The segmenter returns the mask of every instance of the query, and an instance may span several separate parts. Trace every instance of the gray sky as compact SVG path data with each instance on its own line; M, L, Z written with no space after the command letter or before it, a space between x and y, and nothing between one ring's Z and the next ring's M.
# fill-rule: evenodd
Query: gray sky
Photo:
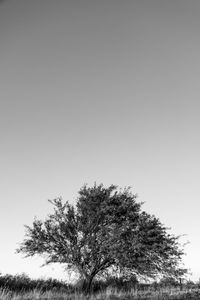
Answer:
M176 234L187 234L186 239L191 242L186 248L186 266L191 268L194 280L200 278L200 270L198 264L200 248L199 190L200 156L200 105L199 100L200 40L199 36L200 20L200 1L172 0L167 1L153 0L103 0L99 1L93 0L8 0L0 2L0 174L1 184L0 237L1 241L0 272L17 273L26 272L33 277L48 276L64 276L58 267L39 268L43 261L38 259L24 259L14 252L24 235L24 224L31 224L35 216L44 218L51 208L47 200L60 196L65 200L75 201L79 188L85 183L92 185L94 181L108 185L113 183L122 187L131 185L133 193L138 193L140 201L145 201L143 209L155 215Z

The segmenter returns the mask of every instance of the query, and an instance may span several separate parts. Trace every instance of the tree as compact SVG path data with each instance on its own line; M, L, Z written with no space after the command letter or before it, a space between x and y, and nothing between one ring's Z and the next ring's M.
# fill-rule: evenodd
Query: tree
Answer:
M72 205L67 202L63 203L62 199L58 198L50 201L54 207L54 212L47 217L45 221L35 219L31 227L26 225L26 236L17 251L26 254L26 256L45 255L46 264L58 262L66 264L67 269L74 269L86 283L86 290L90 291L91 285L94 278L102 275L107 271L117 271L120 275L135 276L155 277L159 275L165 275L176 276L180 270L180 264L183 253L183 249L179 246L178 237L169 234L166 229L156 217L141 210L142 203L136 201L136 195L132 194L130 188L119 189L114 184L106 188L102 185L98 185L94 184L93 188L85 185L79 190L79 194L76 205Z

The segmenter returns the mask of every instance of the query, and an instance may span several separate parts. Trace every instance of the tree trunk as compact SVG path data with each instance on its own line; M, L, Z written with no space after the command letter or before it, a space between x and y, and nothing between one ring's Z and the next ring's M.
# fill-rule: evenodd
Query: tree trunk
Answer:
M183 288L182 283L182 278L179 278L180 288L180 290L181 292Z
M91 291L92 284L93 278L94 280L94 275L91 275L87 277L86 280L84 290L86 294L90 294L92 290Z

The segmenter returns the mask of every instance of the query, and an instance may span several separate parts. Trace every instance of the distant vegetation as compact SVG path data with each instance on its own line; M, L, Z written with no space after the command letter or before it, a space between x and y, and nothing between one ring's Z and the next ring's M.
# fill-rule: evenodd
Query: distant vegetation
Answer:
M133 278L159 278L165 276L176 279L181 277L185 274L186 270L180 267L183 254L183 250L180 245L177 237L168 233L167 228L162 224L158 218L141 210L142 203L137 202L136 195L132 194L130 188L120 189L113 185L106 188L102 185L98 185L94 184L93 188L85 185L80 189L76 205L72 205L67 202L64 203L61 198L50 201L54 207L54 212L48 216L45 221L35 219L32 226L26 226L26 237L17 251L23 253L27 256L42 255L46 256L46 264L58 262L65 264L66 269L71 269L75 271L79 274L83 289L86 293L90 293L96 282L100 279L105 280L105 277L109 275L121 278L125 278L126 282L130 282Z
M30 292L36 289L40 290L42 292L51 291L49 290L58 291L63 291L61 290L68 292L74 290L74 287L63 282L55 279L51 279L51 278L47 280L43 279L30 279L26 274L16 275L15 276L7 274L8 275L0 275L0 287L1 289L5 289L10 291L19 293L24 292Z
M83 300L88 299L95 300L133 300L139 299L148 300L187 299L185 300L194 299L200 299L200 283L194 283L190 281L184 282L180 287L180 282L171 278L167 278L160 281L147 284L137 282L137 280L126 280L121 278L109 277L105 280L94 280L92 286L92 291L89 297L85 295L83 285L80 285L79 282L73 285L53 279L38 279L36 280L30 279L27 275L24 274L20 275L0 275L0 300L34 300L38 299L53 300Z

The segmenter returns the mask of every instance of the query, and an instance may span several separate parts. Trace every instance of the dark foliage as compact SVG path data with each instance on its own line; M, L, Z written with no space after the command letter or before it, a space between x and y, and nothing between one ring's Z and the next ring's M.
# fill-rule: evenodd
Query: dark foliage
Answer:
M17 293L30 292L34 290L38 290L42 292L52 291L56 292L60 292L68 294L79 293L85 292L87 289L87 282L83 280L82 282L78 282L74 285L70 284L66 284L65 282L53 279L30 279L26 274L16 275L15 276L6 274L8 275L0 275L0 289L5 289ZM91 291L93 294L101 292L105 292L106 288L113 288L120 292L129 292L134 289L140 291L156 291L161 290L164 288L172 289L170 288L180 288L180 284L179 281L172 278L170 279L163 279L158 282L146 283L139 283L136 277L129 278L121 277L108 276L107 278L98 280L96 279L92 282ZM187 290L190 289L199 289L199 284L191 281L187 281L183 283L183 288Z
M63 290L64 291L69 292L74 290L73 286L65 283L64 282L53 279L30 279L27 275L23 274L19 275L11 275L7 274L5 275L0 275L0 288L8 289L9 290L15 292L28 292L37 289L43 292L50 291L50 290L59 291Z

